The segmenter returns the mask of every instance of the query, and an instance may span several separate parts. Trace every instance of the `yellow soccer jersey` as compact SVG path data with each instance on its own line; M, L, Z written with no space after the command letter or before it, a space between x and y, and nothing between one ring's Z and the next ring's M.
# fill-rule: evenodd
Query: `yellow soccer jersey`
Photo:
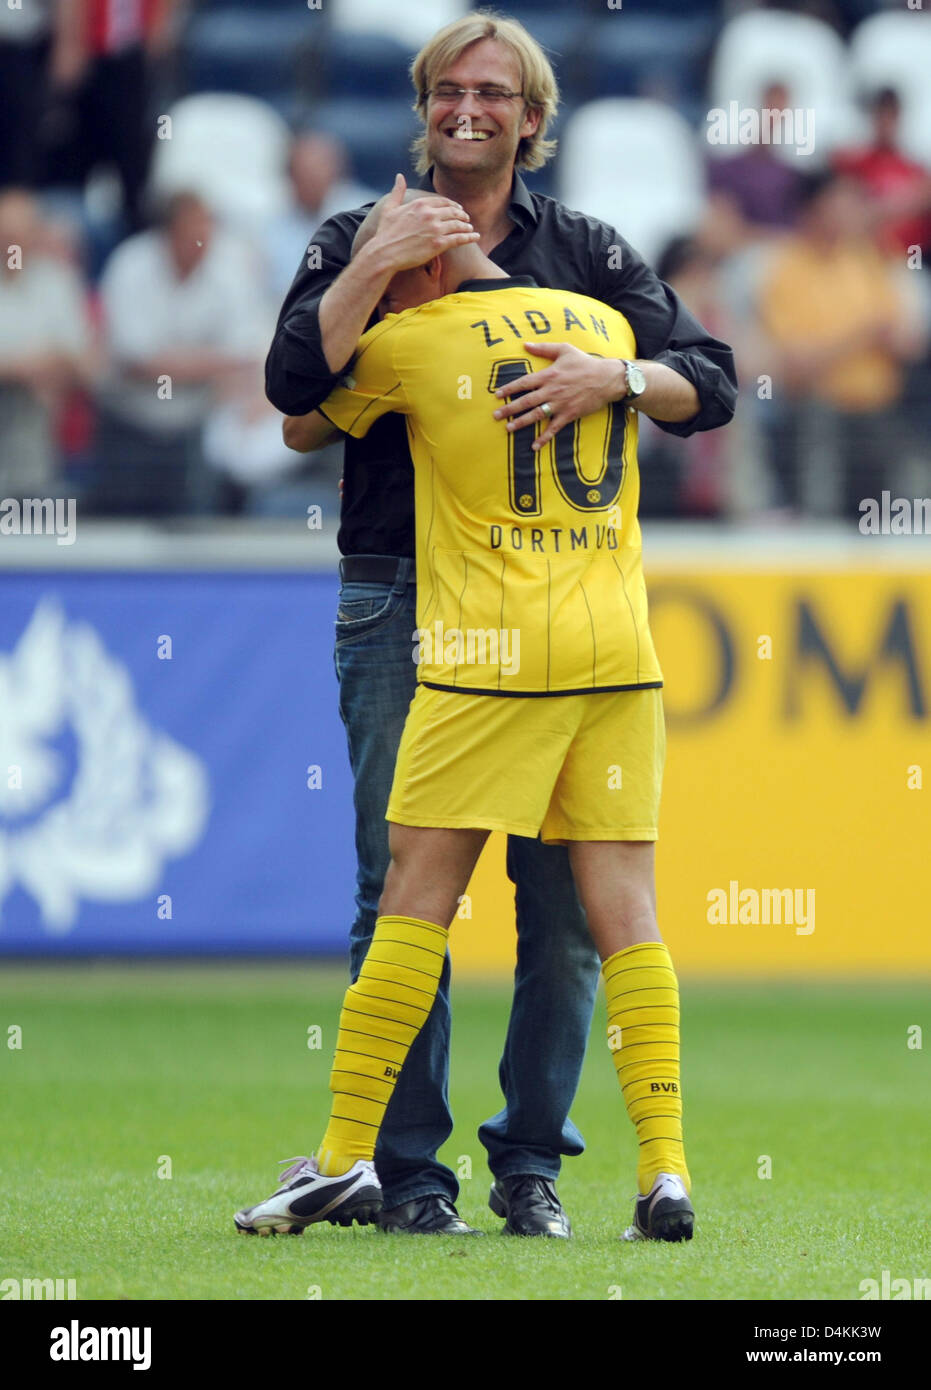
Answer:
M623 315L588 297L502 280L466 281L468 288L385 319L365 334L348 373L320 410L343 431L361 438L383 413L404 413L415 471L418 679L433 688L501 695L554 695L660 686L662 678L648 625L638 520L637 413L620 402L564 428L544 450L532 451L533 426L510 433L492 413L501 403L492 394L498 386L550 363L526 351L524 341L568 342L595 356L631 359L637 355L633 330Z

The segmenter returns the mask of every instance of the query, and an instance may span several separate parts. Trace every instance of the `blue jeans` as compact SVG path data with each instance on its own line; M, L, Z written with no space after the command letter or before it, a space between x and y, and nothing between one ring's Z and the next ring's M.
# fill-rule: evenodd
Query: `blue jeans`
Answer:
M496 1178L529 1172L556 1179L563 1155L579 1155L584 1149L583 1137L567 1116L579 1082L591 1021L600 966L576 894L565 848L511 835L508 844L508 875L515 884L518 945L514 1000L499 1076L506 1107L480 1127L479 1137L488 1152L490 1169ZM335 663L340 686L340 713L346 728L354 783L357 865L356 914L351 933L350 976L357 979L372 936L389 857L386 811L401 734L416 684L413 633L416 626L413 562L401 560L395 584L342 584L336 626ZM444 1194L455 1203L459 1189L455 1174L435 1157L453 1130L448 1095L450 1024L448 953L434 1006L411 1049L388 1106L374 1155L387 1209L428 1194Z

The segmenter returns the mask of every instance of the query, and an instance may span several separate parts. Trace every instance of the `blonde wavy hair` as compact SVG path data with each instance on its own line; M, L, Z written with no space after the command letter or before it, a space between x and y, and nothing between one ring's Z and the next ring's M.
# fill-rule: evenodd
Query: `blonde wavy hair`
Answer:
M536 132L520 140L515 163L518 169L533 170L541 168L555 153L557 140L545 138L547 128L555 116L559 101L558 85L551 65L543 49L519 22L488 10L471 12L443 28L429 40L412 61L410 74L416 95L414 109L424 122L429 91L436 77L447 70L467 48L485 39L494 39L510 50L517 59L521 75L521 90L525 104L530 110L539 111L541 116ZM430 166L426 151L427 136L425 131L412 142L411 151L417 173L424 174Z

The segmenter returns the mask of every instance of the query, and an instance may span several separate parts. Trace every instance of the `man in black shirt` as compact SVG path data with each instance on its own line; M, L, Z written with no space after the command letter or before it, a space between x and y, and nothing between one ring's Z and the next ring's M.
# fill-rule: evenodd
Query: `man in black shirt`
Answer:
M638 353L636 364L594 357L565 344L538 345L553 365L501 388L502 430L542 425L538 447L565 425L613 400L628 399L674 435L725 425L734 412L736 382L731 350L708 334L614 229L528 190L517 170L539 168L553 151L544 134L558 100L553 73L542 50L518 23L472 13L439 32L414 60L412 77L425 131L415 147L424 182L450 201L401 203L403 181L375 236L350 265L351 243L367 209L340 214L322 225L285 301L267 363L266 384L270 401L290 417L309 413L329 395L376 310L391 311L389 282L396 273L472 240L508 274L598 298L623 312L635 331ZM506 1105L479 1130L495 1180L489 1202L510 1234L570 1235L570 1224L554 1190L562 1156L581 1153L584 1141L568 1116L584 1059L599 966L572 883L566 849L510 836L507 871L515 884L518 943L515 998L499 1075ZM362 440L346 440L340 545L342 582L336 633L336 663L355 785L358 910L351 937L351 970L356 978L371 938L389 853L385 813L400 732L416 685L411 636L415 627L413 477L403 419L389 415ZM385 1204L383 1227L414 1232L469 1232L453 1206L459 1193L455 1176L435 1155L452 1130L447 1095L449 1016L447 959L435 1005L408 1058L385 1117L375 1158Z

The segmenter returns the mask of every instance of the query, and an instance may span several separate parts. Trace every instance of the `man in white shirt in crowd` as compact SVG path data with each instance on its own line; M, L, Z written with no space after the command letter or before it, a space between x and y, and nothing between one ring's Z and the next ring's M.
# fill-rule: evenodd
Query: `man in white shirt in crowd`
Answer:
M78 274L68 265L43 252L43 228L36 202L27 191L12 189L0 194L0 443L0 497L55 496L60 481L60 455L55 439L55 417L66 396L76 388L90 385L93 370L92 341L84 289Z
M253 373L268 341L268 312L261 288L261 271L244 246L216 226L207 204L195 192L178 192L169 199L160 227L129 238L111 255L100 285L108 363L101 392L97 449L98 477L87 508L102 515L167 515L216 509L216 475L204 467L202 429L215 399L234 390L241 375Z

